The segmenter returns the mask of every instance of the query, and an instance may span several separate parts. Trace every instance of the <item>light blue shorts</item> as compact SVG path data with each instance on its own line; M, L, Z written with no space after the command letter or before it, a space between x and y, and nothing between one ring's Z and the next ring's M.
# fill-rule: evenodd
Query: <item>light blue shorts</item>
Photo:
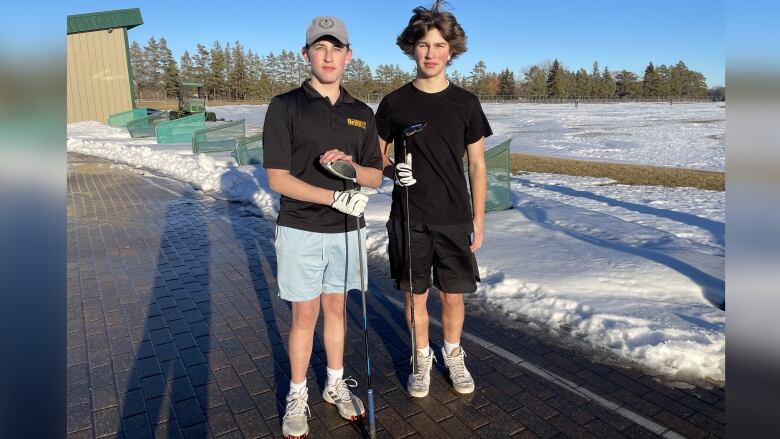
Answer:
M359 290L361 286L358 254L357 231L346 233L316 233L277 225L275 245L277 261L277 281L279 288L279 295L282 299L294 302L310 300L317 297L322 293L343 293L352 289ZM367 271L365 237L365 229L360 229L364 272L362 277L367 286Z

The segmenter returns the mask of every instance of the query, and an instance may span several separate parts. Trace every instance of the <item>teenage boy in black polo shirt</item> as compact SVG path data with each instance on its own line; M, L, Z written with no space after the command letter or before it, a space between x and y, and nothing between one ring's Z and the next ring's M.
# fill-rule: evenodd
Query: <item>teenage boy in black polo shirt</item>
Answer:
M410 374L406 388L413 398L428 395L431 367L435 357L429 346L427 300L433 271L433 284L438 290L442 305L443 347L442 354L455 390L460 393L474 392L474 382L464 363L465 354L460 339L465 316L463 293L474 293L479 276L474 252L482 245L486 188L486 168L484 158L484 138L493 134L476 95L449 83L444 73L451 60L466 51L466 34L451 13L440 10L441 2L436 1L431 9L417 7L408 25L397 38L397 45L417 63L416 80L387 95L380 104L376 115L380 147L385 154L388 143L394 143L395 165L383 153L385 175L396 180L388 229L391 272L398 289L410 290L407 229L410 233L417 351L417 374ZM423 131L408 140L403 152L401 136L405 126L420 121L427 123ZM468 153L471 196L470 203L461 160ZM409 224L405 221L405 192L408 188ZM406 294L406 317L410 320L410 302Z
M311 354L315 326L321 305L324 313L324 337L328 378L323 394L324 401L335 403L342 417L352 420L365 413L363 402L347 388L357 384L351 378L343 379L343 357L345 330L345 291L360 288L359 257L365 259L365 248L359 255L357 239L365 239L363 218L358 232L354 216L362 216L368 198L353 185L330 175L321 165L338 160L354 161L358 185L377 188L381 182L381 161L372 109L349 95L340 85L341 74L352 57L347 31L342 21L335 17L315 17L308 28L302 54L311 67L311 77L299 88L273 98L268 108L263 130L264 162L271 189L281 194L276 240L277 276L280 297L292 302L292 324L288 342L291 367L291 380L282 430L285 437L302 437L308 433L308 413L306 376Z

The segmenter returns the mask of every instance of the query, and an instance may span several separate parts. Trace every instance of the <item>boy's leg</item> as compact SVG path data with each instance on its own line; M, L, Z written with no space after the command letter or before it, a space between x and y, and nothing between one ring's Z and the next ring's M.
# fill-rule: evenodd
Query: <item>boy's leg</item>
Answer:
M285 437L302 437L308 434L308 390L306 384L306 374L309 364L312 350L314 331L319 313L322 278L322 272L325 266L321 256L321 237L314 233L277 225L277 231L275 244L277 260L277 279L280 297L292 304L292 320L288 343L288 348L291 367L291 380L290 387L286 400L285 414L282 421L282 432Z
M459 344L465 318L465 308L463 295L459 293L447 293L440 290L439 295L442 305L442 319L443 335L444 341L453 344Z
M291 378L293 383L300 383L305 381L311 355L313 343L314 330L319 313L320 305L320 296L316 298L299 302L292 302L292 322L288 341L288 345L291 368Z
M327 367L334 370L343 369L343 359L345 332L344 319L344 294L331 293L321 294L321 299L324 318L323 332L324 344L327 360Z
M325 239L324 255L328 263L323 279L324 292L321 297L324 319L323 335L327 360L328 379L323 390L323 398L326 402L336 405L340 415L350 421L357 419L365 414L365 409L361 400L348 389L357 385L355 380L344 376L343 358L345 334L345 291L359 289L361 284L359 267L360 263L359 257L363 258L365 266L365 254L359 255L357 241L359 232L353 231L348 233L329 234ZM366 238L363 231L361 239Z
M439 290L442 307L442 325L444 340L442 355L455 391L466 394L474 391L474 380L465 365L465 352L460 345L460 341L465 318L465 307L463 294L476 292L479 275L475 258L469 247L472 228L471 224L438 226L436 232L434 266L434 283Z

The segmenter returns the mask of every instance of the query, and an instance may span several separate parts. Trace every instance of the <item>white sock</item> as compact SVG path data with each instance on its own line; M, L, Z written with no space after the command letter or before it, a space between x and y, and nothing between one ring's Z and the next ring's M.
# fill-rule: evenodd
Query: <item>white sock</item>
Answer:
M445 340L444 341L444 345L445 351L449 356L455 348L460 347L460 341L454 343L450 343Z
M300 383L297 384L292 382L292 379L290 382L290 387L289 394L299 393L303 390L307 389L306 381L304 378L304 381Z
M422 355L427 358L431 353L432 352L429 345L427 345L423 348L418 348L417 351Z
M332 369L328 367L327 368L327 380L326 385L330 386L331 385L335 384L338 379L343 377L344 368L343 367L339 369Z

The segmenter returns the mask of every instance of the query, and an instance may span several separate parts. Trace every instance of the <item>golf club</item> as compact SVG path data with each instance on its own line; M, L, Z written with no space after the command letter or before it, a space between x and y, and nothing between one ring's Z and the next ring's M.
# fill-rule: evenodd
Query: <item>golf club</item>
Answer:
M374 439L376 435L373 390L371 382L371 367L369 350L367 312L366 303L366 291L364 279L364 270L362 254L363 253L360 232L360 217L356 217L358 250L358 255L360 271L361 293L363 318L364 340L367 369L367 392L369 424L369 430L370 438ZM356 170L351 162L343 160L339 160L334 162L328 162L323 166L334 175L345 180L351 181L357 185L357 179ZM346 294L345 296L345 314L346 312Z
M417 351L415 318L414 307L414 295L412 275L412 256L410 230L410 221L409 198L408 186L404 186L405 190L406 236L407 236L409 273L409 290L410 312L411 341L412 343L412 374L417 374L417 364L416 355ZM402 157L405 157L409 152L407 148L407 142L409 138L423 131L428 122L415 122L406 126L402 132L402 149L403 153Z

